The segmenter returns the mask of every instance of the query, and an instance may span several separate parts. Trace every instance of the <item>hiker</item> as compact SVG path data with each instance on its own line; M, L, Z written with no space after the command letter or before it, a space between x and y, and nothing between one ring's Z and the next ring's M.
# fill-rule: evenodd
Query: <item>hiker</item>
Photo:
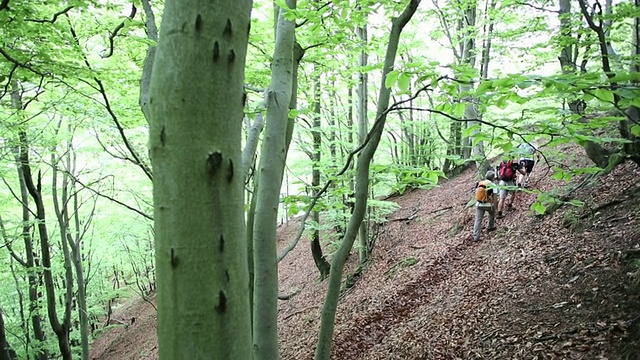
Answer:
M506 206L509 210L513 207L513 203L516 195L516 191L508 189L508 186L515 187L516 173L520 173L521 175L526 176L526 173L518 161L508 160L503 160L498 167L499 187L499 199L497 208L498 212L497 218L503 218L504 216L503 212L505 207L506 198L510 194L509 200Z
M496 229L495 224L495 210L497 206L495 190L496 188L493 182L495 178L495 172L490 170L486 174L484 180L480 181L476 184L476 190L475 219L473 233L473 241L479 241L482 221L485 212L488 212L488 222L487 231L492 231Z
M525 188L529 186L529 180L534 167L537 161L534 161L533 156L538 151L536 147L531 143L524 142L517 146L517 151L521 156L519 162L520 166L525 170L526 175L520 176L519 174L516 183L517 186L525 187ZM539 160L539 153L536 158Z

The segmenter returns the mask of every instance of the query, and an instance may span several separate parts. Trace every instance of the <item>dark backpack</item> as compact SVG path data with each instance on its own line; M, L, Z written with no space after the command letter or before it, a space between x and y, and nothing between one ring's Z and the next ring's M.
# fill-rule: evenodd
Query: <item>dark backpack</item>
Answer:
M499 166L498 173L500 180L509 181L514 179L515 177L515 172L513 168L513 163L512 159L507 161L502 161Z

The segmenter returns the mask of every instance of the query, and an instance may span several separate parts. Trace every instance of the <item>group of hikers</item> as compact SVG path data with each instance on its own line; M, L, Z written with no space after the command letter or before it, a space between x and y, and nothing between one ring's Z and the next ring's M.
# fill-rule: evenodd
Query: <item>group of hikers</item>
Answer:
M538 150L535 146L530 143L521 143L516 149L517 154L516 159L509 158L502 161L494 170L490 170L486 172L484 179L476 183L475 192L475 219L473 231L473 241L479 241L481 232L483 218L485 213L488 213L488 223L486 230L490 232L496 229L495 218L500 219L504 217L507 210L513 209L513 203L516 196L518 187L528 187L530 178L535 164L534 155Z

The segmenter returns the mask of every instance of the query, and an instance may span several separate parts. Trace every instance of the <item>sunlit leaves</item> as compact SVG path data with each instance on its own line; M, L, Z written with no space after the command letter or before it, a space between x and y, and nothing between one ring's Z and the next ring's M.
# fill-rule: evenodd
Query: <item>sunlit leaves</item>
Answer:
M531 206L531 210L533 210L536 214L540 215L544 214L547 208L547 207L540 202L541 201L535 201Z

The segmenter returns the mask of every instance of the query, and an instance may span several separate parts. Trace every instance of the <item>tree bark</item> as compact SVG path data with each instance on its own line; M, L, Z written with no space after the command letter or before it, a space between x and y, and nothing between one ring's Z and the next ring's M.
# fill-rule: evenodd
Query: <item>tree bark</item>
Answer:
M312 196L316 197L319 191L321 177L320 166L322 146L321 117L321 91L320 76L317 76L314 82L314 114L312 134L313 140L313 148L312 159L313 163L311 188L312 186ZM322 250L319 226L316 226L313 230L311 236L311 250L315 265L320 273L320 279L323 280L328 277L330 269L330 265L324 256ZM320 224L320 211L313 209L313 221L318 225Z
M67 259L65 259L65 268L66 294L64 301L64 312L65 316L61 322L58 316L57 309L57 300L54 281L51 266L50 240L46 223L46 215L43 196L41 192L42 186L40 173L36 182L34 182L29 159L29 144L27 138L26 132L22 131L19 134L21 147L20 152L20 159L27 189L36 206L36 215L42 261L47 307L47 311L49 322L57 338L58 344L62 359L67 360L72 360L72 354L69 341L70 321L68 317L71 305L71 299L69 295L72 291L73 277L69 274L67 266Z
M265 130L258 173L259 182L256 197L256 211L253 226L254 275L253 328L253 352L255 360L263 359L267 360L279 358L277 330L277 304L278 288L276 230L279 199L288 148L287 139L288 128L292 129L288 119L289 107L292 97L294 65L295 23L285 18L284 9L280 8L276 30L276 40L272 68L272 78L268 96ZM295 1L288 0L287 4L290 9L295 9Z
M75 174L75 161L71 161L75 155L71 140L65 143L63 159L57 159L52 155L51 165L52 169L52 192L54 209L60 230L61 242L65 259L65 269L67 276L67 302L71 303L73 299L73 275L71 271L75 270L77 291L75 298L78 306L79 327L82 351L81 356L83 360L89 360L89 328L87 310L85 282L81 251L81 242L82 238L80 228L78 195L74 184L70 180L70 174ZM64 167L62 177L62 194L59 198L57 182L60 161L64 161ZM71 306L64 317L71 328ZM71 124L67 128L68 135L73 140ZM75 230L72 226L69 214L73 214ZM84 223L87 227L91 222L90 218ZM52 154L56 153L54 148Z
M27 279L29 286L29 311L35 340L39 342L35 355L35 360L46 360L50 357L48 352L43 344L47 338L43 328L43 321L40 311L40 305L41 293L39 289L43 279L39 261L40 256L36 252L31 234L32 225L28 186L22 163L22 154L26 145L21 145L15 151L17 173L20 184L20 197L22 205L22 237L25 248L25 263L28 274ZM22 101L17 84L14 81L11 92L12 106L17 110L22 110ZM29 349L31 344L30 337L27 333L26 338L27 349Z
M149 101L150 96L149 94L151 78L151 74L157 48L156 45L149 45L147 48L147 52L143 64L140 86L139 105L148 124L150 120L149 107L150 106ZM155 20L155 16L149 0L142 0L143 9L146 17L145 24L148 39L157 43L158 39L158 31Z
M161 32L150 84L150 113L151 117L149 144L154 173L154 217L157 273L158 347L159 359L252 359L247 252L244 218L244 175L241 156L241 138L244 98L243 82L252 2L247 0L222 0L213 5L207 0L166 0Z
M363 144L366 140L368 129L368 73L364 71L358 73L359 79L357 87L358 99L357 105L358 125L358 145ZM368 63L368 55L366 49L368 42L367 28L366 24L358 26L356 30L359 42L362 48L359 54L358 61L358 67L365 68ZM360 226L358 234L359 244L359 263L363 264L368 258L368 234L366 221L363 221Z
M384 86L385 78L393 69L402 30L417 10L420 0L411 0L400 16L393 19L386 52L379 95L377 103L376 120L368 137L368 141L357 160L357 170L355 190L356 201L354 209L341 244L332 260L328 287L322 311L320 330L315 356L315 360L329 360L330 357L336 310L338 304L344 266L350 252L367 209L370 164L379 143L384 128L390 96L390 90Z

